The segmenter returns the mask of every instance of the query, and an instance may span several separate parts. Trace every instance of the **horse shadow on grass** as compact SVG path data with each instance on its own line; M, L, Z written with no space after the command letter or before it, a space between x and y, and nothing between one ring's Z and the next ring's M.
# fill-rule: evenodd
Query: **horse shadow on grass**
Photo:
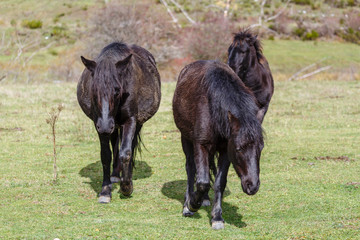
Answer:
M177 200L181 203L181 209L184 202L184 196L187 185L187 180L176 180L178 181L165 182L161 190L162 194L169 198ZM233 225L239 228L242 228L247 226L245 222L242 221L242 215L238 213L238 207L228 203L223 200L222 203L223 217L226 223ZM200 208L206 210L209 220L210 225L211 218L211 214L212 206L208 207L202 207ZM230 195L230 191L227 187L224 193L224 198ZM214 193L211 189L209 193L211 203ZM200 214L196 213L191 218L200 218Z
M79 174L83 177L90 179L90 181L85 181L83 182L89 184L96 193L100 193L102 187L103 175L103 170L102 166L101 161L96 161L98 162L92 163L90 164L80 170ZM146 162L142 161L136 161L135 166L133 170L133 175L132 179L134 180L147 178L151 176L152 174L152 169ZM117 189L119 184L117 183L118 184L113 184L113 189L111 190Z

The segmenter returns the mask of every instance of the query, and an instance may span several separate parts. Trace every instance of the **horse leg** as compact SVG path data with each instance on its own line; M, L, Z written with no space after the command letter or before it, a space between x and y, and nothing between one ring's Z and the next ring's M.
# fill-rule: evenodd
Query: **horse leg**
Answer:
M133 190L132 179L132 168L133 168L131 160L132 160L133 141L136 133L136 121L134 117L130 117L123 125L122 134L122 140L119 153L120 162L117 166L116 171L122 170L120 181L120 189L121 193L125 196L130 196Z
M194 161L194 155L193 144L182 136L181 138L182 146L184 152L186 157L186 162L187 182L187 187L185 195L185 199L183 207L183 216L188 217L188 216L192 216L194 214L193 212L189 210L190 198L191 194L193 194L194 188L194 184L196 169Z
M120 163L119 156L119 139L120 141L119 134L119 130L117 129L115 129L111 136L111 142L113 153L113 171L110 179L112 183L115 183L120 182L120 171L116 171L117 167ZM121 170L121 165L120 168Z
M228 170L230 165L230 161L229 160L226 152L224 152L219 154L218 166L219 170L216 176L214 187L215 194L213 207L212 212L212 219L211 221L213 230L214 229L220 229L224 228L224 220L222 217L222 209L221 204L224 190L225 190L227 179Z
M112 187L110 179L110 174L111 156L111 152L110 148L109 143L110 140L108 136L104 136L99 134L100 143L101 147L101 160L103 168L103 180L102 189L100 193L99 199L99 203L109 203L111 199L111 187Z
M216 177L217 172L216 165L215 167L214 160L214 155L210 154L209 155L209 160L210 168L213 172L213 173ZM202 206L209 206L211 205L209 196L208 192L206 193L205 193L202 204ZM211 180L211 175L210 178Z
M209 154L207 150L203 145L196 143L194 145L194 157L196 169L196 192L190 195L190 203L188 206L190 210L190 211L195 212L200 208L205 194L209 191L210 187L210 183L209 162Z

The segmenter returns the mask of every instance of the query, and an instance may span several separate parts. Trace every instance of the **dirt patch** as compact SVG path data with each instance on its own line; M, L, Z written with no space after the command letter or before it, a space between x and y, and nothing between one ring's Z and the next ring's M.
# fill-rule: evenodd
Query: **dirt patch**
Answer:
M333 156L318 156L320 157L315 157L316 160L334 161L347 162L352 162L356 160L354 159L350 159L349 157L345 156L331 157Z
M24 129L20 127L16 127L12 128L0 128L0 132L5 132L20 131L24 131Z

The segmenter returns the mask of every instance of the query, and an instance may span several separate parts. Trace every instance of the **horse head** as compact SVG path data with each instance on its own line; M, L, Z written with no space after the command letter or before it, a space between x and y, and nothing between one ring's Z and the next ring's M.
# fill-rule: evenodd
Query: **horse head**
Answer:
M123 90L123 78L127 76L129 63L133 54L131 54L114 64L111 60L104 59L97 62L89 60L81 56L81 59L86 68L90 71L92 78L91 94L92 118L98 133L108 135L114 131L115 127L115 120L118 113L119 107L126 99L130 95Z
M247 127L242 126L240 122L232 113L228 112L228 116L230 124L230 138L228 141L228 155L229 159L233 165L235 170L241 181L242 188L245 193L249 195L254 195L258 191L260 184L259 176L260 170L259 164L260 160L261 152L264 146L261 125L257 122L251 127L247 126ZM252 131L254 132L254 134L248 133Z
M249 31L245 31L239 33L234 36L233 42L228 49L228 64L235 72L239 76L241 76L243 72L247 70L249 66L253 64L254 60L257 59L257 44L259 44L256 34L254 37Z

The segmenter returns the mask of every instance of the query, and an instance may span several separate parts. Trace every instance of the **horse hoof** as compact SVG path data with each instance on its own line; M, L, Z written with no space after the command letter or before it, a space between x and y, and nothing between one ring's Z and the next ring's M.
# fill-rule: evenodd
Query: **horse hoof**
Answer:
M212 229L217 230L223 229L224 227L224 222L220 221L216 221L212 222Z
M202 205L202 206L206 207L211 205L210 200L207 199L203 200Z
M110 180L112 184L113 183L117 183L120 182L120 178L116 176L111 176Z
M120 187L120 191L124 196L128 197L132 194L133 190L133 185L131 181L130 184L124 185L126 184L121 184Z
M193 216L194 212L191 212L188 207L184 207L183 210L183 216L185 217L189 217Z
M104 204L109 203L110 203L111 199L112 198L108 195L103 195L99 197L98 202L101 203L106 203Z

